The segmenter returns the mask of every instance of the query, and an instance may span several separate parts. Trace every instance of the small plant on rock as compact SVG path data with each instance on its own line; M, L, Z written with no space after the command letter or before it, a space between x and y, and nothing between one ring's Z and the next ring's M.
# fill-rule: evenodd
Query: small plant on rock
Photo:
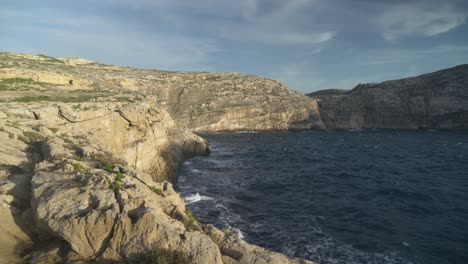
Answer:
M146 254L143 259L141 263L146 264L193 264L193 261L187 253L180 251L161 248L154 248Z
M81 172L83 173L87 171L87 169L80 163L72 163L73 169L76 171Z
M193 215L191 211L187 210L186 209L185 213L189 221L187 224L187 229L192 230L199 230L201 225L199 221Z
M111 190L115 192L120 190L122 188L119 182L115 181L111 183L109 187Z
M162 196L164 196L161 189L157 188L154 186L148 186L148 188L156 194Z

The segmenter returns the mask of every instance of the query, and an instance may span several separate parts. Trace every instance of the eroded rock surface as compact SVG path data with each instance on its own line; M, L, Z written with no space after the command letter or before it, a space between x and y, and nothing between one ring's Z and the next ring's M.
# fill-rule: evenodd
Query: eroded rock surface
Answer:
M240 242L232 235L236 242L235 250L243 252L245 256L241 262L234 262L222 245L213 240L204 228L187 212L183 201L173 188L171 183L182 161L196 155L205 155L209 153L208 143L200 137L177 126L166 111L159 106L155 98L149 96L136 102L122 102L111 100L83 103L1 103L0 110L6 117L0 120L0 142L4 148L0 150L0 215L2 219L0 226L0 261L11 263L25 259L31 263L107 263L123 261L138 263L153 249L159 248L186 253L194 263L212 264L231 263L265 263L269 255L289 261L288 257ZM292 263L303 263L291 259Z
M18 96L47 96L47 100L86 102L111 94L115 98L124 98L131 94L155 95L158 101L169 113L176 123L193 131L229 131L252 130L287 130L320 129L325 128L320 118L316 102L302 94L290 90L280 82L250 75L237 73L175 72L152 70L145 70L101 64L78 59L68 59L10 53L0 53L0 90L3 81L9 83L9 87L3 95L4 100L18 100Z

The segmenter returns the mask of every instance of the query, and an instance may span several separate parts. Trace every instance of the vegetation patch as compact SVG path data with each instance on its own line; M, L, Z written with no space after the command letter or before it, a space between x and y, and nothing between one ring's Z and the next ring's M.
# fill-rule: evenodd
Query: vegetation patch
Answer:
M193 215L191 211L187 210L186 209L185 213L189 221L188 222L186 228L189 230L199 230L201 225L199 221Z
M164 195L161 189L158 188L154 186L148 186L148 188L156 194L161 196L165 196Z
M84 111L95 110L99 108L95 106L83 106L80 104L76 104L78 105L73 105L72 108L73 110L80 111Z
M72 163L73 169L76 171L84 173L89 171L80 163Z
M99 155L99 156L94 158L99 162L100 167L104 170L110 173L114 174L114 178L112 182L107 178L106 179L109 184L109 188L114 191L118 191L122 188L121 183L122 183L125 176L118 168L114 169L116 166L112 163L104 159L103 156Z
M92 102L99 101L99 99L111 96L111 94L107 93L81 93L71 92L68 94L49 95L27 96L22 96L10 99L8 98L2 98L0 102L11 102L24 103L45 102L54 102L71 103L75 103ZM85 108L81 110L88 110L95 109L90 105L89 109L85 107Z
M111 183L109 187L111 190L115 192L120 190L122 188L120 183L115 181Z
M100 163L102 167L102 169L103 169L108 172L113 173L114 171L114 165L108 162L104 161L100 161Z
M218 243L214 230L210 230L209 235L210 239L215 243L218 244Z
M33 86L42 86L47 85L47 83L37 82L30 79L16 78L11 78L7 79L1 79L0 82L0 90L7 91L22 91L29 90Z
M161 248L154 248L148 252L143 258L141 263L146 264L193 264L191 257L187 253L180 251Z

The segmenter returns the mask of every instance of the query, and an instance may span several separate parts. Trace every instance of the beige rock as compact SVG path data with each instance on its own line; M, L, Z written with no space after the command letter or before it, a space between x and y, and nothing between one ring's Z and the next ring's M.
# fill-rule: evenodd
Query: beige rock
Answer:
M19 263L20 261L19 254L24 250L32 246L32 243L29 237L22 231L20 227L16 224L15 217L11 212L15 213L17 211L12 206L5 203L0 198L0 214L1 218L0 225L0 263ZM1 197L5 195L0 195Z

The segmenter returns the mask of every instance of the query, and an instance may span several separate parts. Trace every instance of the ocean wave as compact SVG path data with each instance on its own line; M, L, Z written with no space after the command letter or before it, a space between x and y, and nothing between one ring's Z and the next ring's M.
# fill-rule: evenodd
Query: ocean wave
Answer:
M231 229L235 232L240 239L244 239L245 237L243 233L242 233L240 229L236 228Z
M412 262L402 258L397 251L389 251L377 253L367 253L355 248L351 245L345 244L325 235L323 237L319 237L312 242L308 243L303 240L288 243L281 251L287 255L299 257L312 260L320 263L339 264L343 263L354 264L370 263L375 264L413 264Z
M205 200L212 200L215 199L209 196L205 196L201 195L198 193L196 193L183 198L185 202L187 205L190 204L196 203Z
M252 134L260 133L258 131L244 130L239 130L241 131L236 131L233 133L239 133L243 134L248 133L254 133Z
M193 168L189 168L189 171L192 173L201 173L201 171L197 169Z

